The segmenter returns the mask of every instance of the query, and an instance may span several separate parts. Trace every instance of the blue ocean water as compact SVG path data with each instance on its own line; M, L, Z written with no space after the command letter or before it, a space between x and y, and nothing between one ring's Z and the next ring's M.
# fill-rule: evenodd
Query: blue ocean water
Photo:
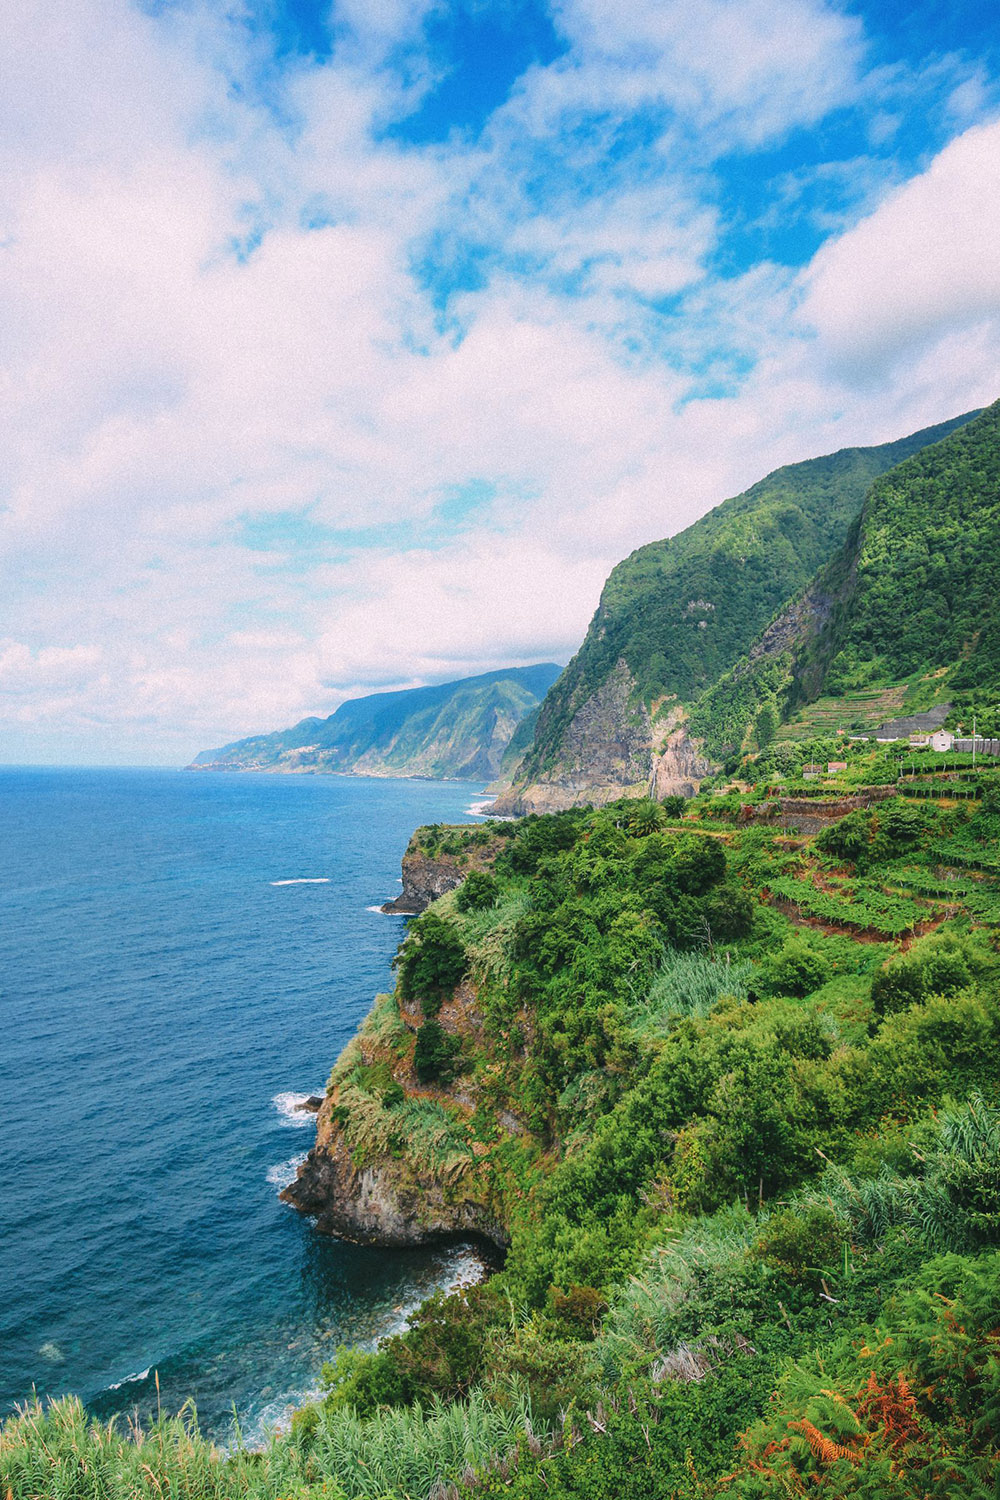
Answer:
M276 1198L314 1134L314 1120L293 1110L296 1097L322 1091L330 1066L381 988L405 924L370 909L398 892L399 861L412 827L427 821L466 821L478 788L469 784L320 777L242 776L147 770L0 770L0 1411L30 1393L78 1392L99 1413L156 1405L155 1374L165 1410L193 1396L203 1428L224 1437L235 1413L253 1437L314 1387L319 1364L342 1342L365 1342L389 1330L431 1289L475 1270L474 1253L466 1248L402 1252L362 1250L325 1238Z

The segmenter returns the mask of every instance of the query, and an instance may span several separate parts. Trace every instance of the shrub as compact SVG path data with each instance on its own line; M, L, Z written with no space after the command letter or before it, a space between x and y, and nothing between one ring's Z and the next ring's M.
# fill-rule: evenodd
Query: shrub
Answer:
M754 1245L752 1253L759 1259L779 1270L790 1279L796 1281L817 1281L822 1271L838 1261L848 1237L848 1226L831 1210L820 1203L812 1202L799 1207L780 1209L768 1219Z
M872 1002L877 1016L892 1014L924 1000L931 994L948 995L966 987L972 982L977 965L975 957L963 941L948 934L930 936L915 945L906 955L895 960L876 975L872 987Z
M436 1081L444 1086L453 1079L457 1071L456 1059L461 1049L460 1039L445 1031L435 1018L426 1019L417 1033L414 1055L414 1067L418 1080L425 1082Z
M802 996L813 993L830 977L826 960L804 937L794 936L787 939L781 950L766 963L765 971L775 993Z
M491 908L496 904L499 893L498 881L490 873L479 871L472 871L459 888L455 899L458 910L463 913L481 911Z
M467 957L463 944L454 927L435 913L427 912L413 926L396 959L399 972L399 990L403 999L420 999L425 1017L435 1016L443 1002L463 977L467 968Z

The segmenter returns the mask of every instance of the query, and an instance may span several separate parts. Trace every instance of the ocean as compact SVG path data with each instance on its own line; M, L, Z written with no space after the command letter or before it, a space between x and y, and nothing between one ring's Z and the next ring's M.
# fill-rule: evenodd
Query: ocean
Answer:
M230 1440L235 1420L248 1442L286 1421L291 1407L315 1390L319 1368L341 1343L367 1343L403 1325L408 1312L433 1289L475 1276L479 1264L471 1246L390 1252L352 1247L322 1236L277 1198L314 1136L314 1118L293 1109L300 1098L323 1090L330 1067L378 992L391 986L391 960L406 923L372 909L398 892L399 861L413 827L430 821L471 821L479 785L357 778L185 773L180 770L0 769L0 1412L31 1394L78 1393L94 1412L173 1410L193 1398L203 1431Z

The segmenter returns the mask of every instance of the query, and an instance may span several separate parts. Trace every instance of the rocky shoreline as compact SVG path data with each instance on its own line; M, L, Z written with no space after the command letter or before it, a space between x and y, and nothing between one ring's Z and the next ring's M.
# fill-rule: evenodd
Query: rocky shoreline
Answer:
M292 1182L280 1192L281 1200L313 1219L318 1230L355 1244L391 1248L417 1247L458 1238L477 1240L502 1257L510 1239L501 1209L466 1127L475 1107L474 1086L466 1074L443 1086L421 1083L413 1070L412 1047L423 1018L420 1004L383 994L337 1062L325 1098L311 1097L296 1107L317 1113L316 1141ZM459 886L472 869L490 867L498 840L457 855L424 852L419 829L412 837L402 860L403 892L380 909L388 914L419 915L435 900ZM433 1166L411 1141L395 1138L385 1130L380 1107L368 1093L359 1101L356 1075L367 1070L380 1072L386 1086L418 1107L445 1109L457 1128L459 1142L447 1166ZM466 979L442 1004L435 1020L447 1034L478 1047L483 1046L482 1021L475 986ZM359 1138L357 1121L369 1110L375 1110L375 1125ZM518 1135L522 1125L512 1117L501 1123L505 1131Z

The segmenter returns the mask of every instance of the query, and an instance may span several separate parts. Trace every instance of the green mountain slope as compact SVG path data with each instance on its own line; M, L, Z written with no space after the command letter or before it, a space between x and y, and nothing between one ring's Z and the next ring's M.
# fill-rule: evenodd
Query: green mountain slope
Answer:
M518 726L537 706L561 670L556 664L546 663L524 668L506 669L435 686L372 695L345 702L327 719L307 718L288 730L248 738L198 755L191 768L255 771L336 772L375 775L414 775L445 778L488 778L496 775Z
M543 810L644 791L690 790L707 768L680 730L687 708L745 653L751 641L844 541L874 479L969 422L969 414L872 449L853 448L777 470L744 493L726 501L677 536L638 549L611 573L582 647L548 695L539 716L534 741L502 806L512 810Z
M987 717L995 713L1000 691L1000 622L995 604L1000 593L1000 401L959 430L904 462L873 485L863 510L841 549L796 601L774 619L746 657L701 696L691 715L691 731L703 736L711 753L722 755L751 744L760 714L771 706L778 718L822 695L865 695L894 683L906 688L902 707L912 711L946 699L968 720L974 708Z

